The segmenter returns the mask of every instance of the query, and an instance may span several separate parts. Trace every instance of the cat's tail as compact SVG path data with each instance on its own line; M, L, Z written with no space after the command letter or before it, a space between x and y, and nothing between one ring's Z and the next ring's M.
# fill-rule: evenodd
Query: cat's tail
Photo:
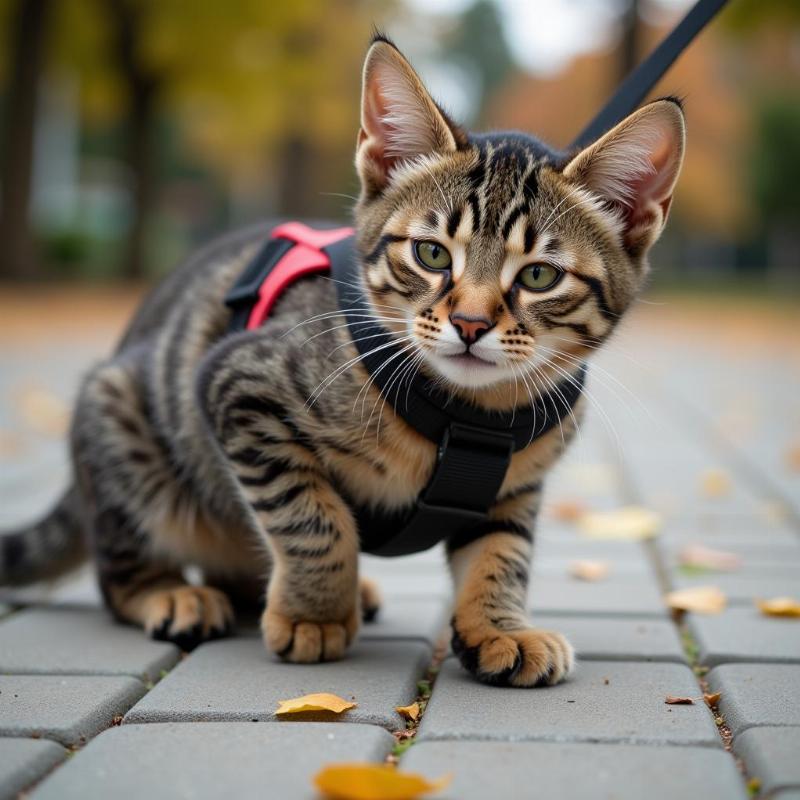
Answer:
M87 551L81 521L80 499L74 487L68 491L45 518L30 526L0 533L0 585L17 586L58 577L77 567L86 559Z

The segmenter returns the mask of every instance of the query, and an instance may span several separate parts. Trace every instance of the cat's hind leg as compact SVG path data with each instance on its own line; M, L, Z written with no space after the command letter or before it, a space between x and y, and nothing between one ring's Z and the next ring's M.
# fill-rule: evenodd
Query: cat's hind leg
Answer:
M96 369L83 384L72 432L72 449L78 485L82 498L101 590L112 613L120 620L140 626L154 638L171 641L187 650L206 640L225 634L232 627L233 613L227 597L215 588L188 585L177 560L168 558L169 537L180 537L183 532L176 529L155 531L159 519L168 519L168 514L157 511L176 502L175 476L161 442L153 435L133 364L112 362ZM176 540L175 551L183 549Z

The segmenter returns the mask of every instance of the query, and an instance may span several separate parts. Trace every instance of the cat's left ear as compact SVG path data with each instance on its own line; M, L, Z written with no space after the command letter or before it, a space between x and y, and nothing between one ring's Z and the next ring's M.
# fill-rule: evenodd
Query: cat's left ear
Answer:
M681 169L685 145L685 122L680 103L670 98L650 103L632 114L594 143L575 156L564 170L564 176L584 185L618 211L623 221L623 237L628 250L641 256L657 239L666 221L672 200L673 191Z
M421 155L456 151L463 134L438 107L409 63L393 44L381 36L376 36L366 57L363 73L361 120L356 157L356 166L365 192L369 195L379 193L390 183L392 174L401 163Z

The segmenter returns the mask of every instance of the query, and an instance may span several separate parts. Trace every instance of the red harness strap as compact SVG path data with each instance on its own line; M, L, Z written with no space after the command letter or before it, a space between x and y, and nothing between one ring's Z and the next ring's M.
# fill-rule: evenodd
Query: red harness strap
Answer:
M330 271L330 260L328 254L322 249L353 234L353 229L348 227L324 230L315 230L299 222L289 222L274 228L270 239L285 239L295 243L274 266L258 289L258 300L253 307L246 324L246 330L254 330L263 324L276 300L285 289L301 277L311 273Z

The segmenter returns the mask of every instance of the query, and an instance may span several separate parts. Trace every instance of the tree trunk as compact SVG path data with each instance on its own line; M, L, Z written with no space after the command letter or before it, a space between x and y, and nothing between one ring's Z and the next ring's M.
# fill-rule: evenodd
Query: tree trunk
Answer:
M16 279L30 279L40 277L42 273L41 265L35 255L31 231L30 208L37 98L44 57L45 37L51 0L18 0L15 21L10 30L10 39L15 47L11 63L0 177L2 184L2 206L0 210L0 277Z
M128 91L128 110L126 156L132 179L132 216L123 264L123 275L130 279L140 279L146 275L146 248L149 220L157 195L154 165L156 108L158 84L157 78L141 62L137 47L140 28L139 11L135 3L125 0L108 0L117 30L118 55L120 67Z

